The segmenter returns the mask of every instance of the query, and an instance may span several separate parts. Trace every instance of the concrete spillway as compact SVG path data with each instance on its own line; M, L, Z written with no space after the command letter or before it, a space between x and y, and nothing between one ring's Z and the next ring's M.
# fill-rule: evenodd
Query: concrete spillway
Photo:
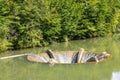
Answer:
M37 55L39 54L29 54L27 57L28 60L32 62L49 63L64 64L81 63L92 62L97 62L104 61L111 58L111 55L107 53L103 52L104 53L91 53L87 51L84 51L83 53L75 51L64 51L60 52L57 52L52 55L52 57L49 57L51 56L45 53Z

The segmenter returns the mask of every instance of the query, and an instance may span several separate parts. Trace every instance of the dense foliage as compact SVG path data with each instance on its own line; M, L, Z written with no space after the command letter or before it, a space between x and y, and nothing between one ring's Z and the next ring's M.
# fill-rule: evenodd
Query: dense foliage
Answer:
M117 27L119 27L120 7L120 5L119 7L120 1L118 0L70 0L0 0L0 51L3 51L9 49L16 49L32 47L41 46L45 46L53 42L58 42L71 40L76 39L90 38L94 37L105 36L113 33L116 32Z

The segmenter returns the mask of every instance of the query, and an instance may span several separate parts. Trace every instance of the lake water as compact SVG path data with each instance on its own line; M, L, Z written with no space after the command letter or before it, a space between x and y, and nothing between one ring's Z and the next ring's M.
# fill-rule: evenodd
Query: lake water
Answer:
M94 52L102 52L106 51L107 52L113 56L114 57L110 60L103 62L91 64L83 64L59 65L55 65L51 67L50 65L46 64L33 63L26 60L26 56L22 57L15 58L11 59L1 60L0 63L0 80L120 80L120 42L119 40L115 40L112 38L95 38L91 39L81 40L72 41L64 43L54 43L50 46L44 47L42 48L26 49L14 51L10 51L3 53L5 54L0 54L0 57L17 54L32 53L40 53L44 52L48 49L50 49L54 51L61 51L74 50L79 51L81 47L82 48Z

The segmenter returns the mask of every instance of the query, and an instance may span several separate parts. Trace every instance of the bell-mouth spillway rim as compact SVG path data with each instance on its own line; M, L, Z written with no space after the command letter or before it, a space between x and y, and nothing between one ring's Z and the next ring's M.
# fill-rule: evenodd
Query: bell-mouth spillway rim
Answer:
M72 55L78 51L61 51L59 52L54 52L56 56L58 54L62 54L66 53L70 54L71 57L74 56ZM78 63L63 63L60 62L56 63L53 64L83 64L88 63L86 64L91 63L95 63L97 62L92 62ZM32 62L36 62L44 64L42 63L46 64L44 63L48 64L48 61L44 62L45 61L42 62L41 60L41 62L33 60L30 60L29 56L31 55L30 53L27 57L28 60ZM42 53L38 54L32 54L38 56L43 56L48 58L49 59L48 55L45 53ZM100 62L108 60L110 60L112 57L111 53L110 56L108 56L106 60L102 60L98 62ZM95 54L99 54L101 52L95 52ZM90 52L91 55L93 52Z

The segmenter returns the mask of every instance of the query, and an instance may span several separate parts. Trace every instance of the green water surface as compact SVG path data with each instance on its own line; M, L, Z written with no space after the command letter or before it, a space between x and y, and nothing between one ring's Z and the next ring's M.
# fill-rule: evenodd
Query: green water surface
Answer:
M94 38L92 39L82 40L72 41L64 43L54 43L50 46L41 48L25 49L14 51L8 51L3 54L0 54L0 57L17 54L32 53L39 53L44 52L48 49L50 49L54 51L60 51L75 50L79 51L80 48L83 48L90 51L95 52L101 52L105 51L111 54L113 57L112 59L104 62L91 64L81 64L61 65L57 65L51 66L47 64L32 63L32 62L27 61L26 56L22 57L14 58L12 59L0 60L0 80L120 80L120 42L119 40L115 40L111 38Z

